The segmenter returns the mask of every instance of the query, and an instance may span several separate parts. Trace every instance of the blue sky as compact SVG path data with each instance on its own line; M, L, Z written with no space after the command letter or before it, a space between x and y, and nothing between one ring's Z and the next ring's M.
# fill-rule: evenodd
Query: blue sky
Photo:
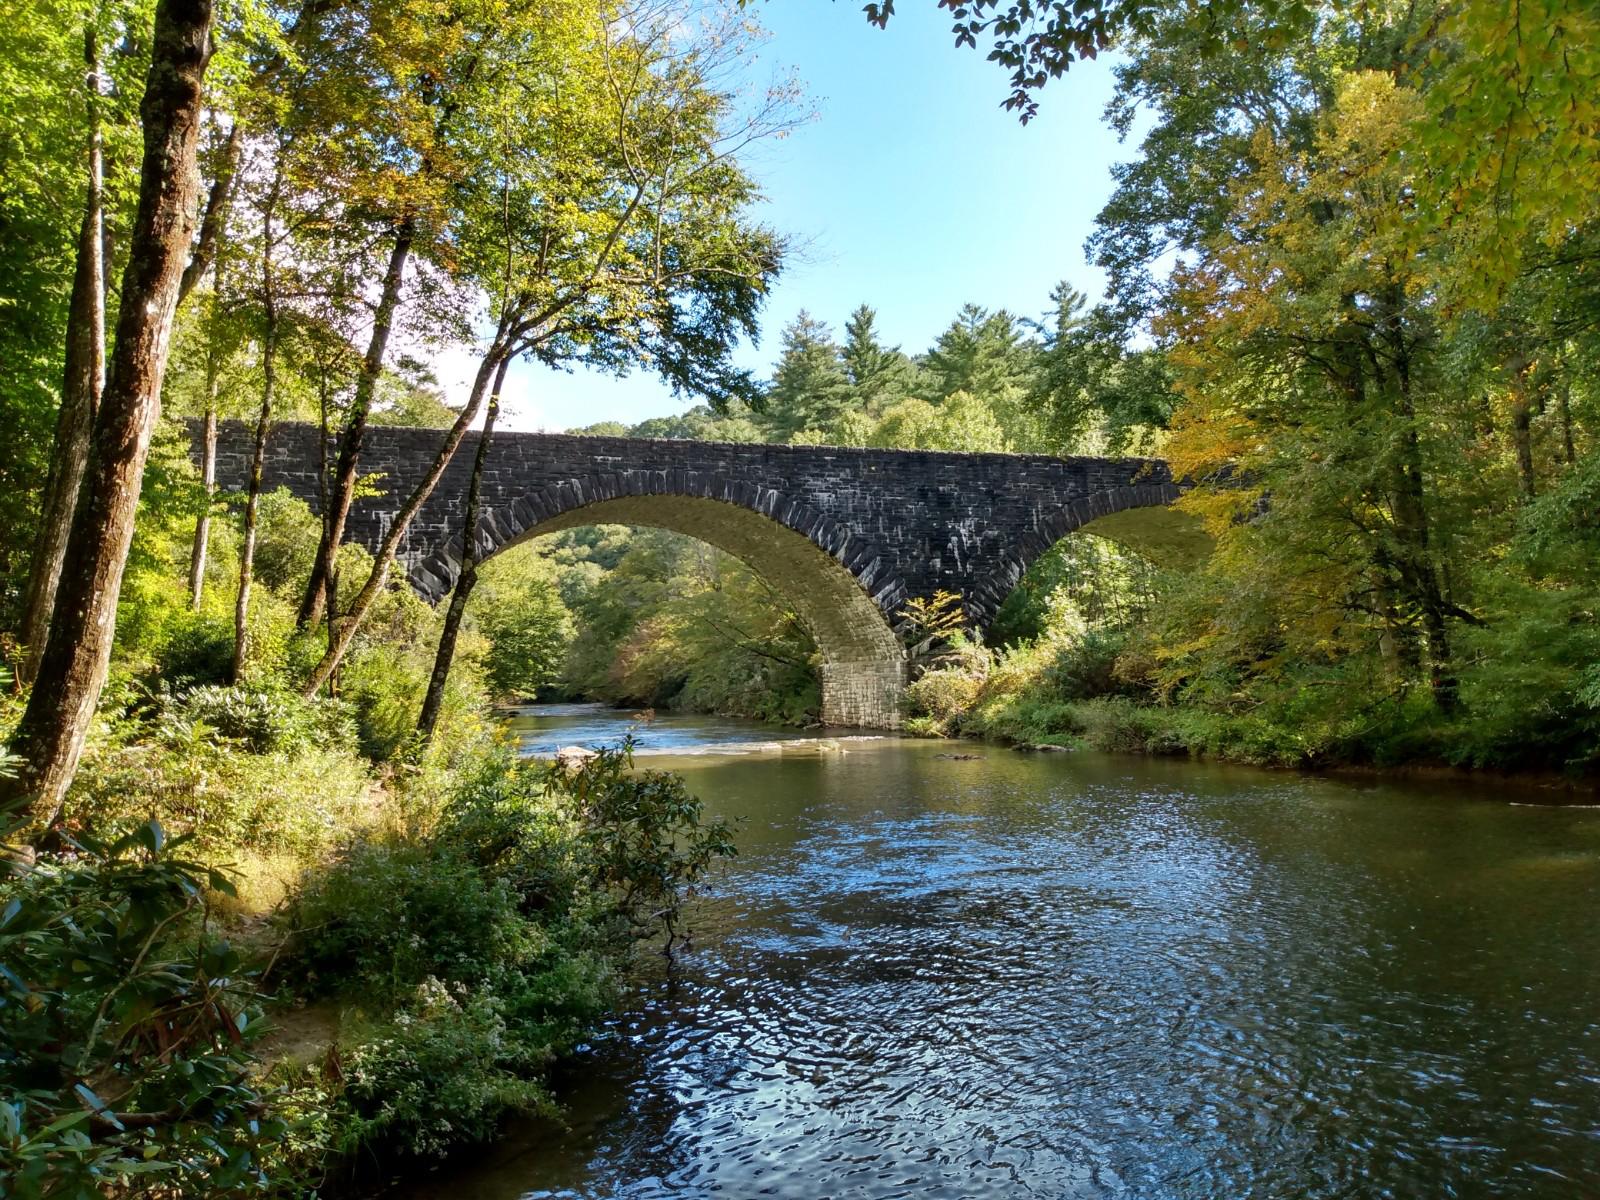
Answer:
M1100 120L1112 87L1106 62L1079 63L1042 93L1042 113L1026 127L999 106L1008 92L1006 73L973 51L952 46L947 17L928 0L906 1L884 32L870 26L853 0L763 0L750 10L772 33L761 64L752 64L752 78L766 80L774 67L792 67L804 83L816 118L786 138L763 146L745 160L769 196L761 219L793 240L797 249L765 308L761 344L743 349L740 362L765 374L777 353L781 328L804 308L839 332L850 311L863 301L875 307L885 339L913 353L926 347L967 300L1028 315L1042 314L1054 283L1065 278L1094 298L1101 294L1102 275L1085 262L1082 244L1111 188L1110 165L1131 155ZM687 407L654 378L637 374L621 380L584 373L566 375L519 362L507 384L503 421L512 428L554 430L611 419L630 423Z

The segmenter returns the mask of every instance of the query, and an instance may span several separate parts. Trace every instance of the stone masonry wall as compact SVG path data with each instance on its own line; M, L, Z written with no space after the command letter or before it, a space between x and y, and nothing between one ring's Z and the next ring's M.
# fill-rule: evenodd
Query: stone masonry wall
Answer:
M1160 460L1079 458L723 443L497 432L486 467L481 545L485 555L554 529L604 521L662 525L720 545L768 574L786 575L784 590L803 608L809 594L813 629L824 657L824 711L840 723L895 725L906 668L890 630L904 601L943 590L961 595L971 624L987 625L1028 565L1058 540L1094 521L1132 509L1169 505L1181 492ZM418 591L435 601L452 586L459 562L465 493L478 435L466 439L400 545L399 556ZM346 537L375 550L405 497L435 456L443 431L379 426L368 429L360 468L382 494L356 502ZM318 429L307 424L283 424L270 437L264 483L318 504ZM252 432L237 421L218 428L217 480L223 490L240 490L247 479ZM874 608L883 621L862 621Z

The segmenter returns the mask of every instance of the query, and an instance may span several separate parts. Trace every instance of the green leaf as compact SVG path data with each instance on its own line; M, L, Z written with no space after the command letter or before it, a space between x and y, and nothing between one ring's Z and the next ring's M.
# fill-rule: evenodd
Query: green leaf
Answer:
M93 1111L104 1118L119 1131L125 1131L124 1127L116 1116L92 1090L83 1084L74 1084L74 1089L85 1102L91 1105Z

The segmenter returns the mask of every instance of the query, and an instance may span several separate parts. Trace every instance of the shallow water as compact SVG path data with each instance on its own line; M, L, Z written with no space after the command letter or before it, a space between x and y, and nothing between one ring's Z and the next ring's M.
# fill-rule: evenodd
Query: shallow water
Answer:
M1600 1195L1600 811L1510 804L1489 796L1163 761L1080 754L1029 756L994 747L876 737L797 746L793 732L719 719L663 716L638 731L649 765L682 770L712 811L737 821L740 852L693 909L694 941L672 969L649 962L630 1006L567 1073L570 1131L533 1125L410 1190L427 1198L758 1196L884 1200L893 1197L1580 1197ZM530 749L617 739L628 715L574 705L516 719Z

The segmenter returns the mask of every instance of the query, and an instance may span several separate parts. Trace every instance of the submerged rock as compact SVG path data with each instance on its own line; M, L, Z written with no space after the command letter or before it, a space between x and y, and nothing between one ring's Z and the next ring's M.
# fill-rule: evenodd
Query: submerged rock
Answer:
M1014 747L1017 751L1027 753L1069 753L1073 751L1074 747L1050 743L1019 743Z

